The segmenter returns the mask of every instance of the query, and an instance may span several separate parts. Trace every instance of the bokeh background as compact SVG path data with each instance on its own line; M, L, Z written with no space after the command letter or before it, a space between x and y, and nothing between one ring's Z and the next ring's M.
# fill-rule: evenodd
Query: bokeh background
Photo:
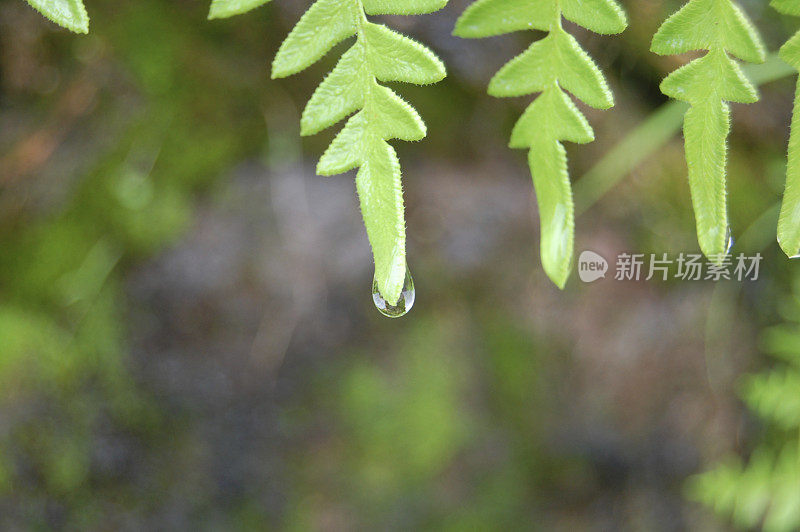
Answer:
M758 282L571 281L562 293L548 281L539 264L537 213L524 152L506 148L511 128L530 98L497 100L484 94L490 75L537 36L529 33L468 42L449 35L467 1L454 0L440 13L415 17L377 17L430 45L448 65L449 77L435 86L398 88L428 123L428 137L420 143L395 143L403 166L411 269L418 294L413 312L398 321L380 317L371 301L372 258L359 214L352 175L315 177L314 164L338 128L300 140L298 114L347 43L298 76L270 81L268 63L309 2L282 0L230 20L206 22L207 3L186 0L86 1L93 22L89 36L72 35L47 22L21 0L0 0L0 529L29 530L725 530L730 524L686 497L686 479L732 453L744 457L765 438L766 427L738 400L739 377L773 363L761 350L763 329L780 323L797 269L775 245L776 206L782 189L794 80L790 75L763 85L760 104L734 107L729 172L734 251L764 255ZM673 118L651 121L667 102L657 83L687 57L658 57L648 52L650 36L679 1L627 0L630 28L620 37L602 37L568 25L604 70L615 92L617 107L605 112L586 109L598 141L567 148L580 206L575 250L592 249L613 261L617 254L698 252L681 143ZM741 1L774 52L798 25L760 1Z

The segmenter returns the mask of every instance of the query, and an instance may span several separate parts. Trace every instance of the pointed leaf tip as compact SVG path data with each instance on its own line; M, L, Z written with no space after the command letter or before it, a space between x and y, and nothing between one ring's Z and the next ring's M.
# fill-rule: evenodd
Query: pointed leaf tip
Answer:
M532 144L528 157L539 209L540 229L541 238L540 251L543 268L548 276L560 289L564 288L570 273L573 253L574 231L574 207L571 186L568 175L565 149L558 141L544 138Z
M363 27L367 60L375 77L381 81L401 81L421 85L434 83L442 80L446 75L445 67L441 60L428 48L416 41L390 29L382 24L367 23Z
M800 253L800 83L796 90L788 150L785 189L782 200L777 231L777 238L781 248L789 258L796 258Z
M684 122L685 148L692 202L695 215L698 240L702 251L709 259L724 256L727 251L729 238L726 181L726 165L727 159L726 140L730 128L729 105L721 100L716 100L695 104L687 111Z
M529 105L514 127L509 145L512 148L528 148L536 144L542 139L562 140L578 143L587 143L594 140L594 134L587 120L568 96L556 86L547 89Z
M721 100L740 103L753 103L759 100L758 91L749 80L735 61L727 55L724 51L717 49L700 58L693 61L674 71L661 82L661 89L664 94L673 98L695 104L699 102L710 100Z
M745 61L759 63L766 59L766 49L755 28L741 9L730 0L690 0L662 24L652 39L651 51L661 55L681 54L691 51L720 48Z
M380 293L390 305L395 305L400 297L406 277L406 244L404 210L399 162L393 147L378 138L366 144L364 161L356 177L356 184L363 217L375 264L375 279Z
M385 140L394 139L409 141L417 141L423 139L426 133L426 126L416 111L393 91L385 86L376 85L371 91L369 109L376 118L372 126L381 138Z
M563 13L565 18L598 34L617 34L623 32L627 26L627 17L621 6L614 0L562 0Z
M282 44L273 62L271 76L275 79L299 72L318 60L335 45L350 36L356 35L355 42L313 94L301 116L301 135L310 135L330 126L354 112L324 152L317 165L317 173L321 175L339 174L357 168L356 183L361 209L375 263L374 289L384 305L393 306L400 300L406 280L405 243L405 227L400 169L395 151L386 141L391 139L418 140L426 135L426 127L418 113L392 90L379 84L384 81L402 81L417 84L435 83L446 76L443 62L427 47L382 25L368 22L364 14L404 14L433 11L443 6L447 0L409 0L400 4L386 0L366 0L356 3L344 0L317 0L308 10Z
M334 68L317 88L304 109L301 119L301 135L305 136L314 134L334 124L346 116L364 106L365 89L369 83L369 73L366 68L363 44L357 43L344 53Z
M555 2L532 2L528 0L477 0L464 11L457 21L453 33L457 36L467 38L478 38L498 35L523 30L536 29L546 31L558 17L557 6Z
M87 34L89 30L89 18L82 0L26 0L30 5L51 21L75 33Z
M773 0L769 3L774 9L784 14L792 16L800 16L800 3L796 0Z
M798 70L800 70L800 31L792 37L780 48L779 55L781 60Z
M272 79L281 78L300 72L323 57L335 45L356 33L356 21L359 14L355 4L346 3L343 8L342 2L338 0L317 0L305 13L282 43L272 63Z
M335 137L318 162L317 171L318 175L333 175L346 172L361 165L364 158L364 142L367 132L368 124L363 110L351 117L340 132Z
M554 83L558 84L591 107L606 109L613 106L613 97L604 77L594 62L573 37L565 32L555 32L542 39L533 43L528 49L508 62L495 75L490 82L488 90L489 94L500 97L516 96L542 91Z

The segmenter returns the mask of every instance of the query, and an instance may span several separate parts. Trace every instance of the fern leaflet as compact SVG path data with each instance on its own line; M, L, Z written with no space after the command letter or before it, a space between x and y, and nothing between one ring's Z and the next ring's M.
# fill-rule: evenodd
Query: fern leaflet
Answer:
M798 84L794 106L788 150L788 160L785 189L779 218L777 235L780 246L789 257L795 257L800 255L800 84ZM800 30L780 48L780 56L784 61L796 69L800 70ZM771 5L777 10L788 15L800 16L800 0L772 0Z
M324 153L316 167L319 175L341 174L357 167L356 185L363 217L375 264L375 287L389 305L395 305L401 297L407 273L405 224L399 161L394 149L387 141L394 139L413 141L422 139L426 134L426 127L417 112L391 89L379 83L397 81L419 84L436 83L445 77L445 66L427 47L382 25L368 21L366 15L403 15L428 13L441 9L447 0L410 0L402 4L381 0L317 0L302 17L281 45L272 65L272 78L280 78L300 72L323 57L333 46L354 35L355 41L315 91L302 114L301 135L312 135L352 115Z
M212 0L208 17L210 19L226 18L247 12L267 3L270 0Z
M755 29L740 8L730 0L691 0L662 24L652 41L651 50L660 55L678 54L699 50L708 50L707 54L678 69L665 78L661 84L661 91L669 97L688 102L691 106L684 118L684 138L691 193L696 221L698 239L702 252L713 261L721 261L728 251L731 243L728 220L726 190L726 141L730 128L730 110L728 102L753 103L759 99L757 90L749 81L731 55L748 62L763 62L766 56L764 47Z
M510 147L529 149L528 161L538 201L541 232L541 257L544 270L556 285L563 288L568 277L572 260L574 232L574 210L565 149L561 142L587 143L594 140L594 133L588 122L565 91L595 108L607 109L613 106L612 94L601 72L589 56L562 26L562 17L601 34L621 33L627 24L624 12L614 0L544 0L537 2L526 0L478 0L469 6L457 21L454 34L461 37L478 38L531 29L548 31L547 37L535 42L524 52L507 63L490 81L488 93L498 97L541 93L520 117L511 134Z
M89 25L89 18L82 0L26 0L30 5L51 21L67 29L76 33L88 33Z

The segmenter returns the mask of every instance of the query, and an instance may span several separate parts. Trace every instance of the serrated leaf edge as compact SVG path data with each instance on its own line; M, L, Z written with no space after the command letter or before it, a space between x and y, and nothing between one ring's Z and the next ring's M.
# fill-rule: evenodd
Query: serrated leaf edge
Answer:
M336 71L336 67L325 77L306 107L301 121L302 135L312 135L349 116L345 126L333 140L320 159L317 169L318 175L334 175L358 168L356 182L368 235L373 248L378 289L385 300L391 305L395 305L400 298L406 275L405 242L405 229L400 168L395 151L387 141L393 139L415 141L423 138L427 131L424 123L415 109L388 87L381 85L380 81L403 81L420 85L435 83L446 77L445 65L427 47L383 25L369 22L362 1L356 0L353 21L355 42L339 61L356 47L361 47L362 63L358 78L353 78L355 89L361 93L355 102L351 101L320 123L315 123L307 117L309 106L317 102L318 93ZM418 73L412 78L382 75L381 65L371 64L370 32L383 32L426 58L436 74L426 78ZM373 208L367 193L371 185L367 180L373 175L372 168L388 171L384 179L391 179L394 207L400 213L391 220L370 220L366 210ZM387 229L393 232L393 248L389 254L379 257L372 232ZM272 78L284 77L298 72L320 58L314 57L300 68L281 69L276 66L278 59L277 55L273 65ZM392 122L390 115L384 115L376 97L391 103L390 107L403 113L406 119Z
M713 72L702 72L701 66L718 67L718 61L728 60L734 65L739 78L746 81L752 92L751 98L739 99L743 103L751 103L758 100L757 92L733 59L729 57L727 49L718 43L713 43L701 49L709 50L707 54L691 61L665 78L661 85L662 91L669 96L678 97L692 104L686 116L693 116L692 124L684 122L684 135L686 143L686 156L695 215L698 241L702 251L711 262L720 263L729 252L730 236L727 209L726 165L727 159L727 137L730 131L729 109L719 90L708 90L702 95L689 95L689 87L675 86L676 72L695 66L698 73L710 75L721 85L725 79L721 76L713 77ZM753 25L741 9L732 0L714 0L717 4L731 9L752 35L758 53L754 59L764 60L764 46ZM664 53L664 27L675 22L677 16L693 2L699 0L690 0L665 20L652 39L651 50L655 53ZM724 128L698 128L702 124L714 120ZM696 129L716 135L693 139ZM717 31L713 21L707 30L709 34ZM699 150L697 158L693 160L692 151ZM727 92L734 92L732 85ZM719 58L710 62L709 58Z
M565 89L578 99L596 108L607 109L613 106L613 96L604 77L595 63L571 35L564 30L562 23L564 15L559 2L555 2L552 20L547 23L538 22L530 28L547 31L548 35L535 42L524 52L508 61L490 81L488 93L499 97L539 93L534 103L558 93L561 97L552 101L560 106L564 117L563 99L570 103L566 107L574 128L580 129L580 134L566 135L567 125L559 128L557 123L536 123L537 131L526 134L522 129L534 104L527 109L515 126L509 146L513 148L527 148L529 152L529 164L539 205L540 225L540 251L543 268L552 282L560 289L564 288L572 267L574 236L574 206L563 141L590 142L595 138L587 120L572 102ZM491 5L485 0L478 0L468 7L458 20L453 34L465 37L482 37L525 28L522 23L503 21L504 29L476 26L475 14L479 3L483 9ZM595 94L588 93L576 84L569 85L569 64L564 60L562 47L569 47L569 51L589 74L590 80L584 75L584 85L596 84ZM549 78L536 79L543 69L533 64L537 53L547 57L551 69L557 69ZM612 0L607 0L613 4L623 27L613 33L620 33L628 23L622 8ZM523 70L525 61L530 61L530 76L512 72L517 65ZM543 48L551 41L555 53L549 54ZM465 27L467 19L473 25L469 28ZM541 157L540 152L549 154L546 159ZM550 117L551 122L561 119ZM507 77L510 83L502 84ZM523 147L523 139L529 144Z

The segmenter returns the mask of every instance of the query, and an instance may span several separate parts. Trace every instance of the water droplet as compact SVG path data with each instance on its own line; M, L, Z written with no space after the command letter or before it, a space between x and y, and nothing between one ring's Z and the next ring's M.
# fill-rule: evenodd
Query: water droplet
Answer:
M373 279L372 294L374 303L379 312L385 316L392 318L400 317L406 314L413 306L415 299L415 290L413 280L409 271L406 267L406 276L400 297L395 306L391 305L383 298L378 289L377 281Z
M726 248L725 255L729 254L731 250L734 245L734 240L730 227L728 227L726 233Z
M800 252L798 252L798 253L789 257L791 259L800 259Z

